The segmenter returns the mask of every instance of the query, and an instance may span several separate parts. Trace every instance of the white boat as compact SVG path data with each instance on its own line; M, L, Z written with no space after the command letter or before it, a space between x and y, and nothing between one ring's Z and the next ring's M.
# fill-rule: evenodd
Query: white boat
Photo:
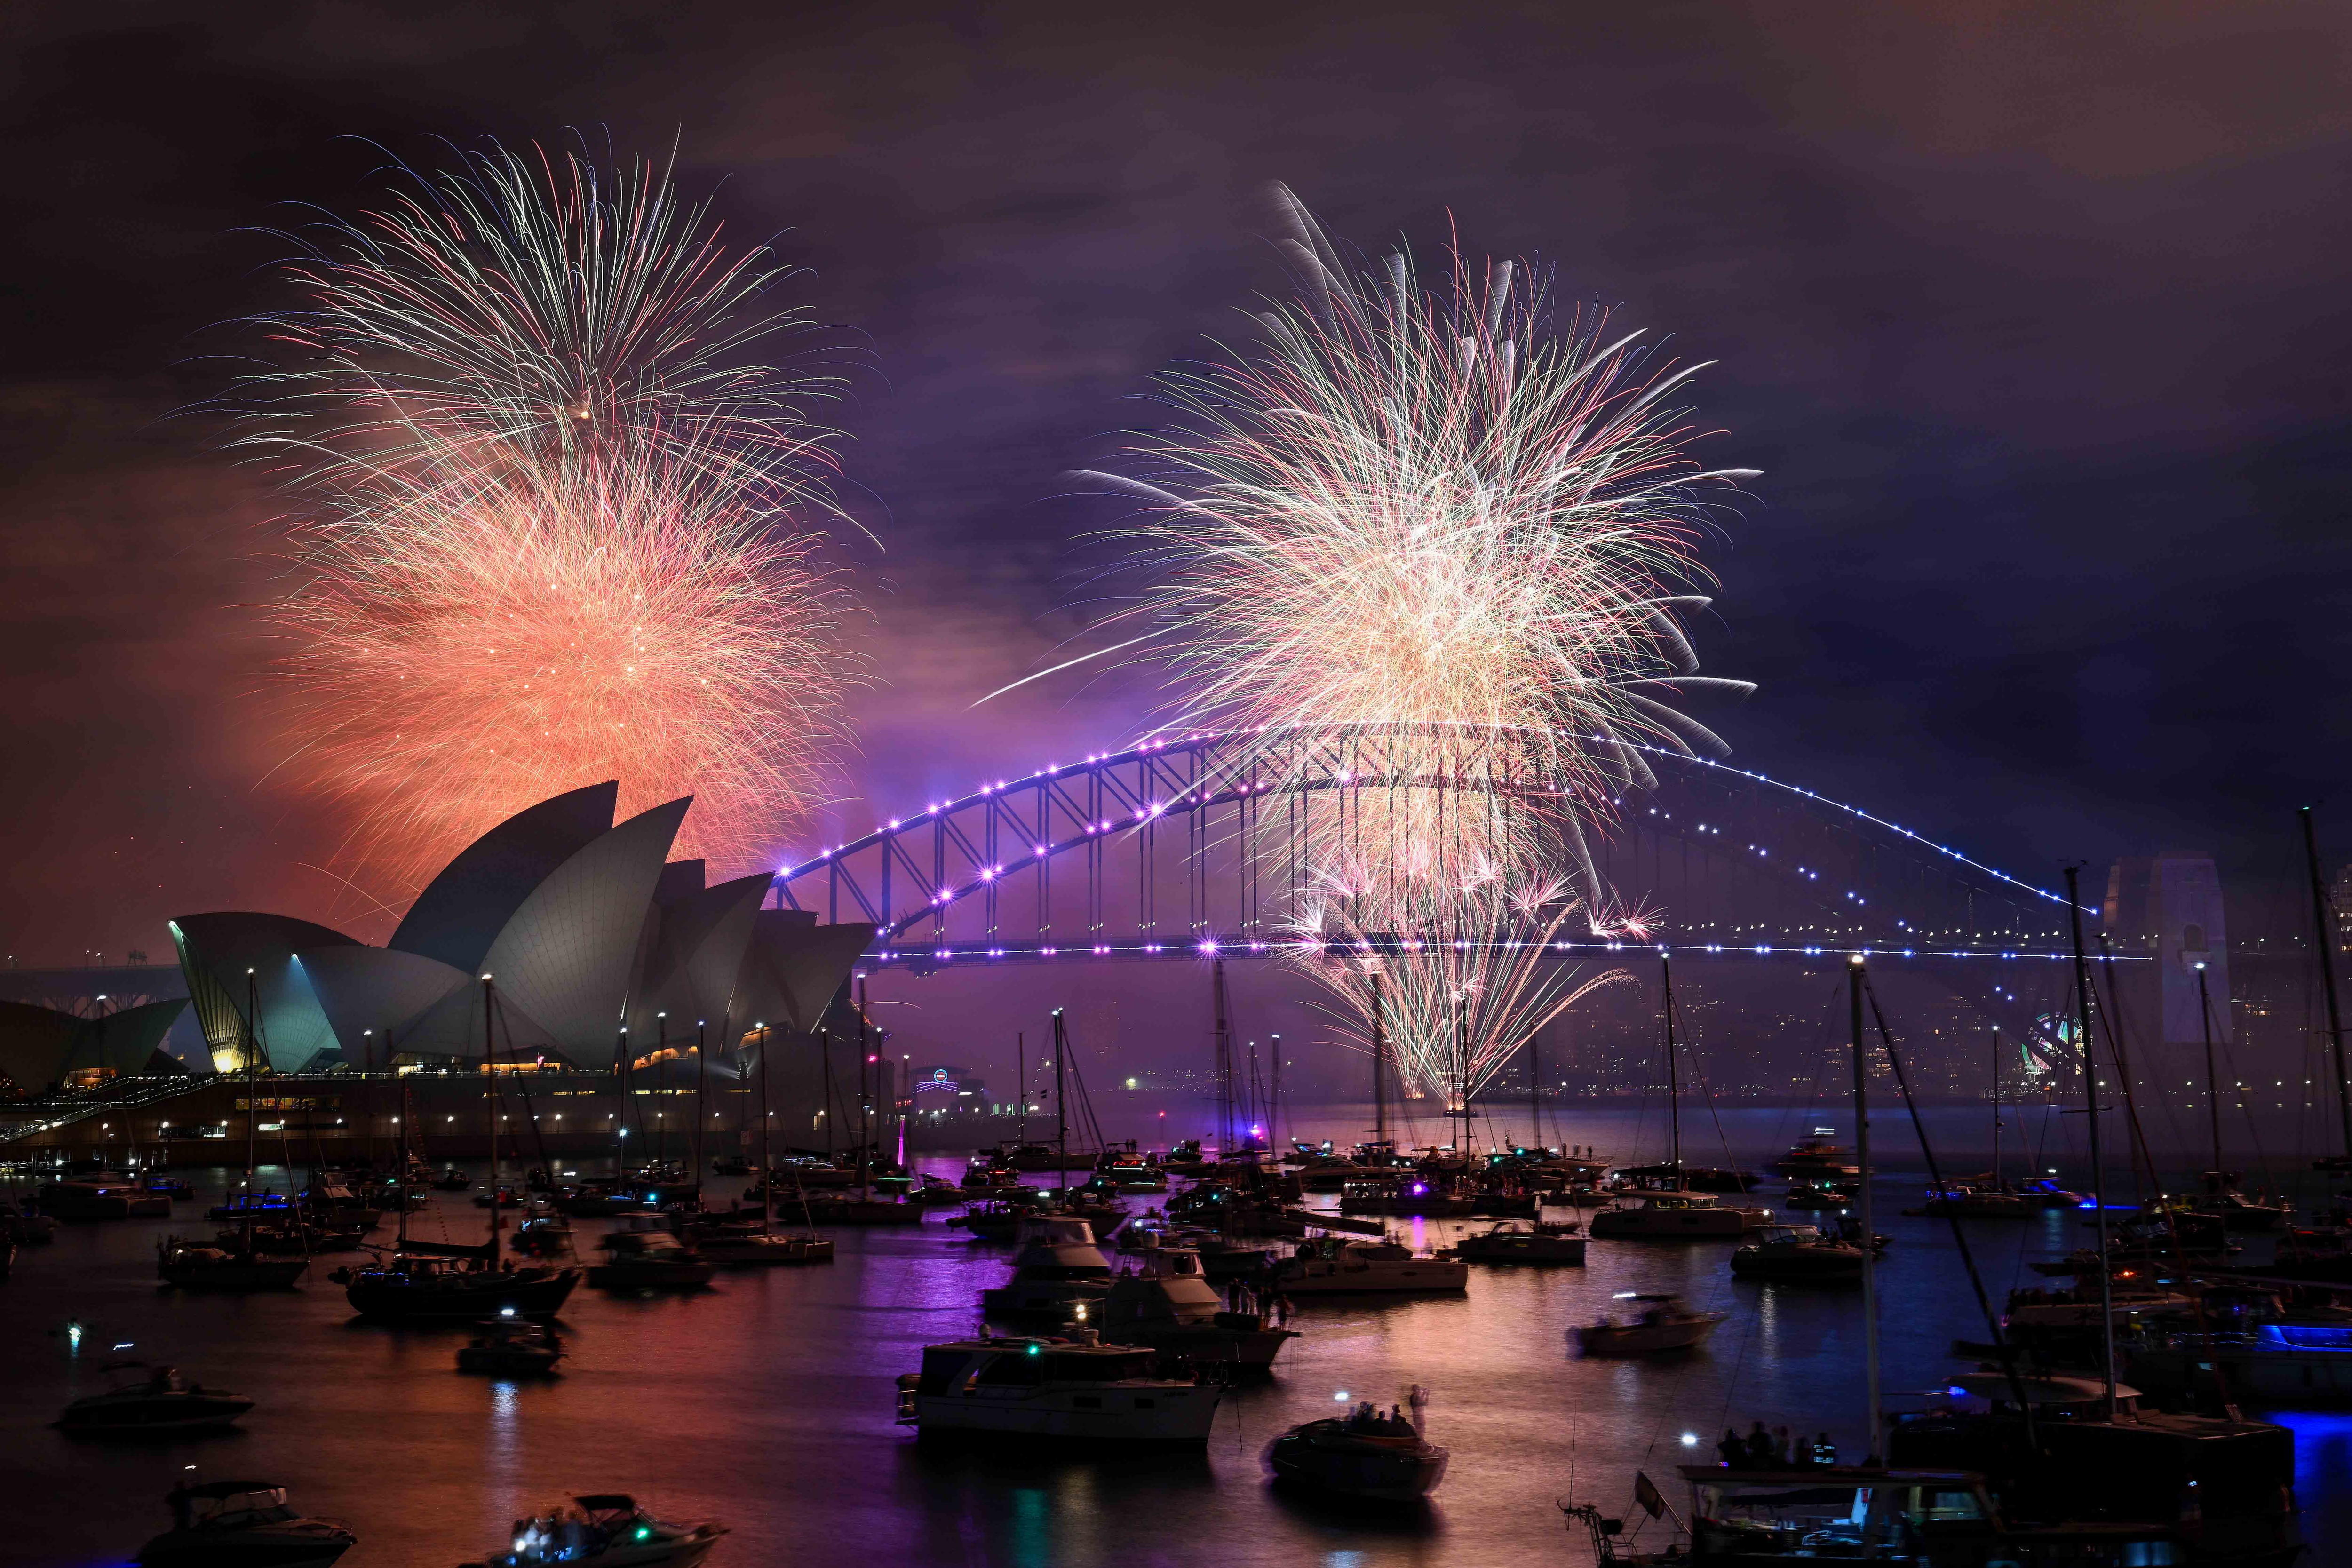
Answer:
M134 1561L140 1568L328 1568L353 1546L357 1538L348 1526L334 1521L299 1516L288 1505L285 1490L270 1481L222 1481L179 1487L165 1498L173 1513L173 1529L147 1542Z
M1100 1331L1121 1342L1139 1344L1163 1354L1180 1355L1192 1363L1215 1363L1257 1372L1268 1371L1278 1351L1296 1331L1266 1325L1262 1315L1230 1311L1206 1277L1199 1252L1186 1247L1164 1247L1139 1256L1140 1272L1122 1273L1100 1303Z
M1466 1260L1489 1263L1518 1263L1546 1265L1582 1265L1586 1258L1586 1239L1572 1233L1577 1227L1573 1221L1563 1225L1506 1220L1484 1233L1465 1237L1453 1248L1455 1255Z
M1460 1291L1466 1288L1469 1266L1459 1259L1418 1256L1402 1245L1325 1236L1300 1243L1294 1256L1281 1261L1274 1271L1274 1289L1284 1295L1370 1293L1423 1293Z
M1100 1301L1111 1289L1113 1270L1095 1239L1090 1224L1083 1219L1054 1216L1024 1219L1017 1234L1023 1249L1015 1256L1013 1275L1004 1285L982 1292L983 1311L1002 1315L1066 1317L1079 1306Z
M925 1346L920 1372L899 1378L897 1421L923 1434L964 1434L1097 1443L1206 1443L1222 1393L1218 1385L1160 1373L1150 1352L1141 1347L1103 1344L1089 1331L1077 1340L990 1337Z
M1618 1203L1594 1214L1587 1224L1590 1236L1597 1239L1736 1238L1752 1227L1750 1214L1766 1216L1755 1224L1769 1223L1769 1211L1726 1207L1713 1194L1690 1191L1657 1189L1629 1194Z
M717 1523L670 1524L655 1518L627 1494L588 1494L572 1499L572 1507L515 1521L510 1548L460 1568L526 1568L556 1563L593 1565L596 1568L688 1568L701 1562L728 1530Z
M105 1392L75 1400L65 1408L57 1424L60 1430L76 1435L144 1436L226 1428L253 1407L254 1401L228 1391L205 1388L169 1366L152 1367L144 1363L124 1362L102 1369L113 1380Z
M1571 1331L1581 1354L1590 1357L1613 1357L1654 1354L1692 1349L1706 1341L1727 1314L1688 1310L1672 1294L1624 1292L1613 1299L1639 1304L1633 1321L1621 1324L1605 1316L1595 1322Z

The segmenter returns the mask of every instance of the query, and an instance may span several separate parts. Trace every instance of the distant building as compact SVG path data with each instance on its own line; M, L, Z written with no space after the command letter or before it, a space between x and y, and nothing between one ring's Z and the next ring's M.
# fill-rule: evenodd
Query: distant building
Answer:
M2144 994L2156 1014L2126 1018L2127 1025L2144 1032L2152 1022L2160 1027L2153 1039L2166 1046L2201 1047L2206 1025L2200 1004L2199 970L2203 969L2214 1041L2224 1045L2233 1038L2227 934L2220 878L2211 855L2201 851L2167 850L2152 858L2126 858L2113 867L2103 911L2105 931L2118 952L2155 960L2153 984L2127 986L2128 991Z
M919 1114L980 1112L987 1110L984 1079L963 1067L951 1064L939 1064L917 1068L912 1075L910 1094L913 1110Z

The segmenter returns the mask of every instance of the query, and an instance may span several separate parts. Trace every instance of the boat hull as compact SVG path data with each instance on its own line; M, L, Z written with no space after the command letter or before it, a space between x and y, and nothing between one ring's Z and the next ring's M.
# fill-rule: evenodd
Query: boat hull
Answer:
M1408 1504L1422 1500L1442 1481L1450 1459L1448 1450L1432 1446L1420 1451L1318 1445L1296 1433L1276 1439L1266 1449L1265 1461L1278 1481L1307 1489L1369 1500Z
M134 1561L139 1568L327 1568L344 1555L356 1542L352 1532L320 1527L304 1531L280 1529L174 1531L148 1542Z
M355 1274L346 1288L347 1301L362 1316L386 1321L476 1322L501 1316L510 1308L514 1316L534 1319L553 1318L580 1280L579 1271L567 1269L551 1276L497 1283L416 1284L399 1275Z
M1320 1259L1298 1260L1276 1274L1276 1289L1286 1295L1461 1292L1466 1289L1469 1272L1466 1263L1451 1259L1418 1258L1375 1268L1350 1268Z
M103 1396L69 1405L56 1425L68 1435L96 1436L148 1436L220 1429L232 1425L253 1407L254 1401L232 1395L176 1394L117 1398Z
M1057 1393L1028 1398L1012 1391L978 1390L969 1394L915 1395L912 1423L923 1437L1000 1437L1047 1442L1133 1445L1181 1444L1197 1446L1206 1443L1222 1392L1212 1385L1137 1391L1109 1387L1098 1394L1077 1396ZM1097 1408L1076 1405L1080 1396L1098 1401Z

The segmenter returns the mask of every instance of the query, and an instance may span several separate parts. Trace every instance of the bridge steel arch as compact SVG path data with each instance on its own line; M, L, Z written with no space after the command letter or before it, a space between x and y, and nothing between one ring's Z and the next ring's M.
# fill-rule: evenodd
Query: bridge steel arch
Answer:
M1409 772L1391 743L1402 731L1302 732L1279 767L1265 766L1262 735L1216 731L1154 741L982 785L780 871L777 903L878 927L868 962L922 973L959 963L1263 955L1300 943L1283 918L1307 874L1302 852L1317 828L1362 831L1381 790L1438 790L1462 811L1507 813L1559 805L1559 786L1515 773L1475 727L1454 726L1440 738L1413 734ZM1727 763L1643 746L1655 784L1613 799L1614 826L1592 835L1587 866L1616 909L1635 911L1631 924L1549 944L1565 958L1656 950L1750 959L1860 952L1907 961L2062 958L2065 900L1863 808ZM1664 916L1653 931L1637 917L1647 909Z

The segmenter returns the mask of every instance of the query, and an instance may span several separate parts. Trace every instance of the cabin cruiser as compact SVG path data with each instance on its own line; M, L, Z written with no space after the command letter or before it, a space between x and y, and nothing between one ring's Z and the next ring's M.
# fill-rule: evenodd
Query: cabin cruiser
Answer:
M2352 1322L2284 1321L2260 1322L2235 1331L2185 1331L2152 1336L2129 1349L2126 1363L2135 1379L2164 1394L2192 1396L2221 1385L2231 1397L2295 1408L2340 1407L2352 1399Z
M231 1392L206 1388L179 1373L177 1368L125 1361L101 1369L113 1380L104 1392L75 1400L66 1407L56 1426L71 1435L148 1436L220 1429L230 1426L253 1407L254 1401Z
M543 1325L528 1320L505 1317L485 1321L478 1334L457 1352L457 1370L507 1376L551 1374L564 1353L559 1337Z
M139 1568L328 1568L356 1544L356 1536L347 1525L332 1521L298 1515L288 1504L284 1489L271 1481L223 1481L181 1486L165 1497L173 1515L173 1529L147 1542L134 1560Z
M292 1289L310 1267L303 1257L270 1257L238 1245L209 1246L167 1236L157 1242L158 1277L165 1283L183 1289L241 1290Z
M1469 1266L1459 1259L1421 1256L1399 1244L1323 1236L1299 1244L1294 1255L1276 1265L1273 1288L1285 1295L1371 1293L1422 1293L1460 1291L1466 1288Z
M2287 1202L2268 1203L2252 1201L2235 1189L2236 1172L2208 1171L2202 1177L2203 1191L2185 1201L2186 1211L2215 1216L2227 1230L2254 1232L2277 1230L2289 1221L2294 1208Z
M1612 1173L1619 1178L1641 1185L1717 1194L1740 1194L1755 1189L1764 1179L1752 1172L1690 1165L1675 1161L1662 1164L1617 1168Z
M1863 1247L1810 1226L1775 1226L1766 1227L1734 1251L1730 1260L1731 1272L1738 1277L1784 1280L1848 1281L1860 1279L1866 1258Z
M1776 1173L1786 1177L1844 1179L1859 1175L1859 1168L1853 1161L1852 1152L1829 1141L1834 1130L1816 1127L1812 1135L1794 1145L1771 1169Z
M344 1285L349 1304L362 1316L398 1321L476 1321L504 1315L510 1307L517 1317L541 1319L554 1317L581 1279L582 1269L570 1266L495 1264L488 1247L411 1242L406 1251L374 1268L336 1269L331 1278Z
M1939 1188L1929 1188L1925 1203L1917 1209L1905 1212L1915 1215L1934 1218L2021 1219L2037 1218L2048 1211L2044 1205L2021 1194L1954 1182ZM1794 1206L1794 1194L1786 1202Z
M1139 1347L1105 1344L1090 1331L1076 1340L988 1337L925 1346L920 1372L899 1377L897 1421L927 1435L950 1433L1108 1443L1206 1443L1223 1390L1192 1376L1164 1375L1150 1352Z
M715 1265L667 1230L623 1230L604 1237L598 1244L608 1255L604 1262L588 1267L588 1284L596 1289L698 1289L709 1285L715 1275Z
M1454 1256L1466 1260L1478 1262L1581 1265L1586 1259L1586 1240L1574 1233L1579 1227L1575 1222L1535 1223L1504 1220L1485 1233L1465 1237L1451 1248Z
M1654 1354L1692 1349L1704 1342L1725 1319L1725 1313L1688 1310L1673 1294L1622 1292L1613 1299L1636 1304L1633 1320L1622 1324L1605 1315L1595 1322L1571 1331L1581 1355L1601 1358Z
M1111 1290L1112 1268L1097 1243L1089 1222L1076 1217L1032 1217L1024 1222L1019 1234L1022 1248L1013 1260L1013 1274L1004 1285L982 1292L982 1310L991 1314L1065 1317L1076 1307L1101 1300Z
M803 1235L784 1235L734 1226L719 1226L697 1231L694 1244L703 1258L715 1266L728 1268L800 1265L834 1261L835 1243L829 1238Z
M1163 1355L1180 1356L1194 1365L1213 1363L1256 1372L1268 1371L1281 1347L1296 1331L1267 1325L1262 1314L1230 1311L1206 1278L1199 1254L1189 1248L1166 1247L1142 1256L1143 1270L1121 1274L1100 1302L1098 1326L1119 1342L1141 1345Z
M1622 1194L1618 1202L1593 1214L1588 1225L1589 1235L1599 1239L1736 1238L1750 1228L1749 1214L1762 1214L1769 1221L1769 1211L1751 1211L1723 1206L1714 1194L1663 1189L1637 1191Z
M533 1568L540 1564L564 1563L593 1564L597 1568L688 1568L701 1562L728 1530L717 1523L670 1524L655 1518L627 1494L591 1494L575 1497L571 1507L514 1522L509 1549L460 1568Z
M1307 1422L1274 1439L1264 1451L1265 1461L1277 1480L1344 1496L1387 1502L1416 1502L1436 1488L1444 1475L1450 1456L1448 1449L1427 1441L1421 1426L1422 1394L1414 1389L1411 1418L1394 1406L1384 1415L1370 1401L1356 1406L1347 1416Z

